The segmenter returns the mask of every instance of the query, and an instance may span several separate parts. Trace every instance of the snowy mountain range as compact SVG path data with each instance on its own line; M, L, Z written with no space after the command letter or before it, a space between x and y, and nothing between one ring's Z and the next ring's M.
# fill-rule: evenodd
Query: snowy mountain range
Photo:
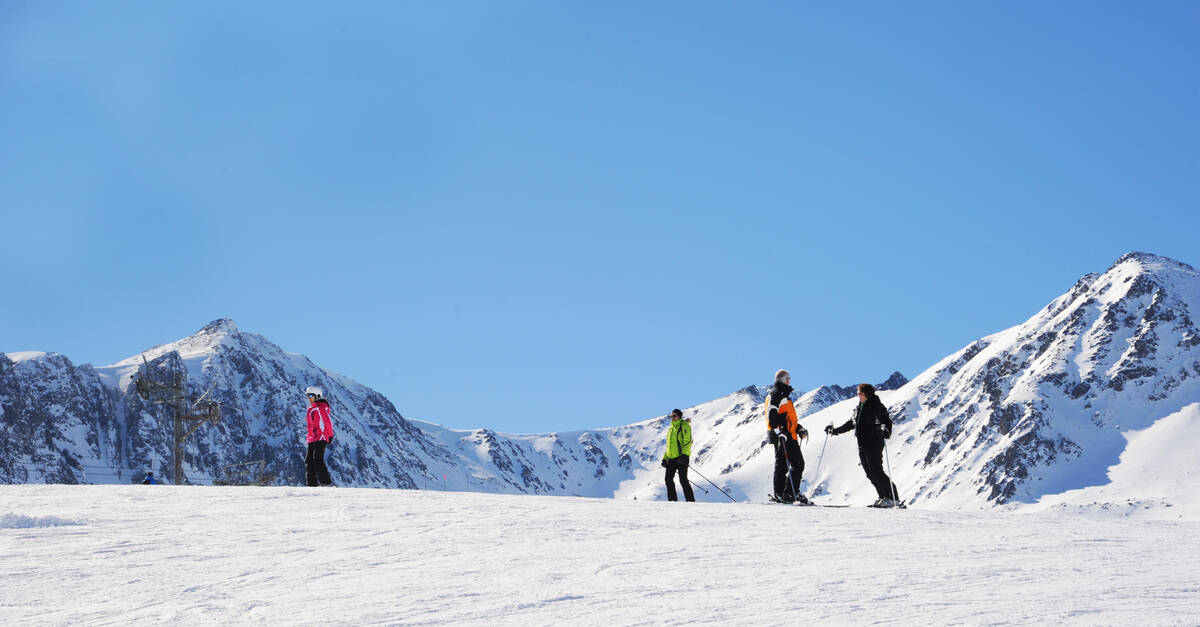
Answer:
M502 434L489 429L458 430L404 418L386 398L348 378L317 366L304 356L286 352L262 336L241 332L231 320L222 318L179 341L161 345L105 367L76 366L62 355L32 352L0 354L0 407L5 413L0 445L13 454L0 459L0 480L7 482L120 483L142 479L147 469L169 470L172 457L172 409L139 398L133 382L144 370L153 381L169 382L176 372L185 374L190 397L220 402L222 421L202 427L187 440L184 469L190 480L201 484L227 478L224 469L235 464L263 459L266 473L282 484L302 484L303 390L307 385L323 386L334 410L336 438L326 457L331 470L341 484L368 487L424 488L523 493L611 496L646 467L656 467L668 422L660 419L617 428L530 435ZM823 386L797 399L797 406L811 411L850 397L852 387ZM760 406L764 389L750 387L730 396ZM898 372L882 386L899 386L906 381Z
M662 499L660 460L668 421L658 418L611 428L529 435L499 433L489 429L459 430L405 418L382 394L240 329L230 320L216 320L188 338L158 346L106 367L77 365L59 354L31 352L0 354L0 483L125 483L140 479L148 468L167 470L172 465L170 408L140 399L132 383L145 359L150 377L167 382L175 372L185 373L190 396L221 402L221 422L203 425L186 442L185 469L191 481L204 484L224 477L230 465L260 459L276 484L302 484L304 386L323 385L333 406L337 436L327 456L334 479L343 485ZM948 509L1013 504L1114 509L1159 509L1192 503L1185 484L1173 476L1200 470L1198 463L1170 453L1177 447L1196 448L1200 423L1200 335L1191 314L1200 310L1200 273L1186 264L1145 253L1129 253L1102 274L1089 274L1023 324L976 340L909 381L897 372L878 386L897 426L887 452L903 497L915 506ZM696 474L703 474L739 499L760 500L768 491L773 454L765 444L764 387L751 386L684 411L694 431L693 476L701 500L726 499ZM796 396L795 403L813 437L805 446L805 489L829 501L868 502L874 497L858 466L852 435L825 439L820 427L850 418L854 386L826 385ZM1146 472L1165 477L1150 484L1129 478Z

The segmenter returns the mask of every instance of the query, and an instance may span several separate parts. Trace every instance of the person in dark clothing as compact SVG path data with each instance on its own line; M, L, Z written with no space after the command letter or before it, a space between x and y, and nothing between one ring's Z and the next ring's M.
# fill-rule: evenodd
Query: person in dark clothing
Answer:
M869 480L877 492L878 499L871 507L896 507L900 505L898 490L884 469L883 455L886 439L890 438L893 425L886 408L878 397L873 386L869 384L859 384L858 389L858 398L859 402L851 419L839 427L835 427L831 424L825 428L826 434L837 435L854 430L858 445L860 462Z
M662 466L666 469L665 478L668 501L678 501L674 479L677 471L684 495L687 502L695 502L693 491L687 476L692 440L690 421L683 419L681 410L675 409L670 413L671 423L667 438L667 449L662 461Z
M778 501L807 503L808 499L799 492L804 466L804 461L800 448L800 439L808 437L808 431L799 425L796 411L789 397L793 390L790 384L790 374L785 370L778 370L775 376L775 382L765 402L769 441L775 448L776 459L773 481L774 496Z
M148 472L146 476L142 482L143 485L158 485L159 483L154 476L152 472Z

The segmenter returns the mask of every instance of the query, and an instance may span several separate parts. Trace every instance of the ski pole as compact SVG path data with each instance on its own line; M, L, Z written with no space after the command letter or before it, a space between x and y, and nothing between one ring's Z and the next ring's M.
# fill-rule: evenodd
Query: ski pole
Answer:
M819 480L819 471L823 459L823 455L830 435L827 431L826 433L826 437L823 443L816 470L813 476ZM813 489L813 497L815 495L816 486Z
M712 486L732 500L730 501L736 502L736 500L725 491L718 486L701 473L693 466L691 470L697 473L703 479L712 485Z
M898 489L894 481L890 464L890 458L885 438L884 443L884 450L885 458L888 468L888 476L889 482L892 492L894 506L898 506L899 503L897 491Z
M709 494L709 491L705 489L701 486L690 481L689 477L686 481L687 485L692 486L698 488L706 494ZM683 478L684 474L681 474L681 482L686 480ZM686 474L686 467L684 472Z

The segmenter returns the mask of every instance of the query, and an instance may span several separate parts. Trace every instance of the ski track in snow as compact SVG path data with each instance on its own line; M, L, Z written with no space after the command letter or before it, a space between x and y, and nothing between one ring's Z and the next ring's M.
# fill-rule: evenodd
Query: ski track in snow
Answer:
M803 508L761 504L682 503L395 490L347 489L25 485L0 487L0 518L68 523L72 526L0 525L0 624L246 623L447 625L652 624L942 624L951 623L1200 624L1200 573L1195 569L1200 522L1135 520L1048 512L1035 513Z

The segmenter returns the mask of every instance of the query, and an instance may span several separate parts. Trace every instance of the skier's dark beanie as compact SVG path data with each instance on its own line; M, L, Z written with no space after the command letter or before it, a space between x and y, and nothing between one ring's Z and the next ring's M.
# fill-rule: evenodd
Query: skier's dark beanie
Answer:
M682 417L682 412L681 410L676 408L677 409L673 409L670 415L673 416L677 415L681 417Z
M864 394L867 398L871 398L876 396L876 391L872 384L864 383L858 385L858 390Z

